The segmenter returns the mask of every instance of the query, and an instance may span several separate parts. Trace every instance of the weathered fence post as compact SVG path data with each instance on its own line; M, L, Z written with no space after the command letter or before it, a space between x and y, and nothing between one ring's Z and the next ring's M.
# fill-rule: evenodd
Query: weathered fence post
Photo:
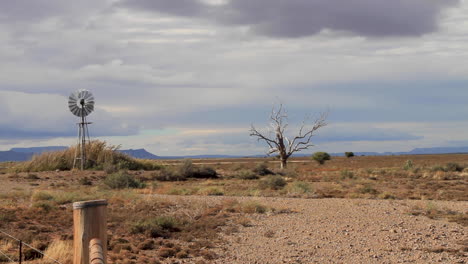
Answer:
M107 248L107 232L106 228L107 218L107 200L95 200L93 201L75 202L73 205L74 213L73 211L74 225L74 264L90 264L90 241L93 239L99 239L101 244L103 263L106 264Z

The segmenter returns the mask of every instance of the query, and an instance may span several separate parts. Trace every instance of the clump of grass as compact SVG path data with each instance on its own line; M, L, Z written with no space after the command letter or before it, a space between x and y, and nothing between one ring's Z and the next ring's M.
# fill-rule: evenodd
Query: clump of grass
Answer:
M112 189L116 189L135 188L144 188L145 184L136 179L135 178L134 176L125 171L122 171L112 174L106 176L104 183L106 185Z
M131 157L118 151L118 146L109 145L103 141L95 140L86 145L87 163L87 169L103 169L105 164L106 166L113 165L119 169L138 170L152 170L160 168L159 164L142 160L138 160ZM21 163L14 167L13 170L19 172L35 172L44 171L67 170L71 170L73 166L76 146L74 146L62 151L48 152L37 155L34 156L31 161Z
M259 186L262 189L281 190L280 189L284 188L287 184L287 183L283 177L278 175L273 175L275 176L269 176L261 180Z
M64 264L71 264L73 261L73 241L54 240L51 244L50 243L44 253L51 258L56 260Z

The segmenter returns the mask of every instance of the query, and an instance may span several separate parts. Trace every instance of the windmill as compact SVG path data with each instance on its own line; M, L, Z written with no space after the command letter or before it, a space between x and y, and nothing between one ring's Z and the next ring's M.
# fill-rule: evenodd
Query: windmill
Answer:
M80 118L80 122L76 124L78 124L78 143L75 150L75 156L73 164L73 168L75 169L77 160L80 160L81 170L84 170L86 163L86 141L90 142L89 137L89 133L88 126L92 122L87 122L86 118L94 109L94 98L91 92L85 89L81 89L70 94L68 102L69 108L72 113Z

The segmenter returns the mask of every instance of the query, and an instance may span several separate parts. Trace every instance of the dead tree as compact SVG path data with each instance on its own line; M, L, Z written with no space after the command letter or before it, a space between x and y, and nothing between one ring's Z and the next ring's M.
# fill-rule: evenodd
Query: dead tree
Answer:
M291 139L287 137L285 133L288 126L288 117L286 112L281 103L277 111L275 106L273 108L270 117L270 126L267 133L263 133L258 130L252 124L250 131L250 136L257 137L257 140L266 142L269 147L268 155L277 153L280 159L282 169L286 168L288 159L293 153L301 151L313 146L311 140L314 135L314 132L327 125L326 120L329 112L321 113L312 123L308 124L308 118L304 119L298 133L298 135Z

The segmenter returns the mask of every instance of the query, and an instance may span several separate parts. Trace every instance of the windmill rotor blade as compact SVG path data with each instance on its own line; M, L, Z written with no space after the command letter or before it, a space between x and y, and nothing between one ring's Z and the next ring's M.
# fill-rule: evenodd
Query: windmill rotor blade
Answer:
M84 117L88 115L92 112L94 111L94 97L90 91L83 89L81 89L69 95L68 105L71 112L75 115L79 117ZM83 105L81 105L81 104L83 100Z

